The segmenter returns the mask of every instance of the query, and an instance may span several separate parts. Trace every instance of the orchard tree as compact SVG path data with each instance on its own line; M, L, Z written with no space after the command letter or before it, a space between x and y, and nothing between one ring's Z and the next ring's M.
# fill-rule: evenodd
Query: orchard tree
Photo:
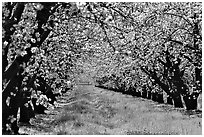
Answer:
M175 105L177 107L183 107L180 97L181 93L184 97L184 99L187 109L196 109L197 100L196 100L201 90L201 40L202 36L201 35L201 3L165 3L163 6L163 3L158 5L160 8L160 10L154 11L148 16L146 20L148 36L148 40L152 40L150 44L154 50L152 51L157 51L157 54L147 54L149 58L153 59L151 71L143 68L143 70L161 85L163 89L167 91L169 95L173 96ZM158 74L154 76L154 70L156 73ZM162 83L163 80L166 83ZM157 73L159 72L162 74Z
M76 73L82 73L84 68L90 68L89 73L96 71L94 77L99 83L105 85L111 89L115 89L119 91L144 97L163 102L160 98L164 90L174 101L175 107L183 107L181 97L183 96L187 109L196 109L195 101L201 90L202 77L201 72L201 55L202 31L201 3L194 2L184 3L174 3L122 2L118 3L112 2L61 3L45 3L41 2L35 3L8 2L3 4L2 29L2 78L3 83L2 102L3 117L2 126L4 132L9 131L18 134L17 117L17 113L20 106L20 121L24 122L28 122L33 115L29 113L29 102L34 98L34 104L38 103L42 100L47 100L53 103L54 97L54 93L66 89L66 81L72 81ZM40 90L44 95L39 94ZM169 103L173 104L170 98Z
M118 64L121 64L125 55L132 58L135 66L131 68L136 68L136 72L140 72L138 77L138 81L149 83L149 80L145 80L141 77L146 77L147 79L151 79L153 83L157 85L158 90L164 90L170 97L174 99L174 103L175 107L183 107L181 99L181 95L183 96L187 109L196 109L196 101L198 96L201 91L201 79L202 81L201 72L201 44L202 40L201 27L202 22L201 17L201 3L196 3L192 2L190 3L112 3L103 3L102 6L110 11L114 14L113 22L116 22L112 28L117 28L117 30L127 30L120 33L124 36L118 37L114 36L114 40L112 42L117 54L120 54ZM129 83L129 76L124 74L125 70L121 71L118 71L120 75L119 77ZM110 65L106 65L106 68L117 68L111 63ZM108 29L106 34L112 36L110 29ZM109 58L110 62L114 62L114 54L113 58ZM124 85L124 81L119 80L119 83ZM104 69L101 74L102 74L109 69ZM108 77L102 80L108 80ZM127 44L121 43L125 41ZM116 70L120 70L119 66ZM141 69L144 73L140 73ZM127 69L132 67L126 67ZM142 75L147 75L147 77ZM140 84L136 86L141 86ZM126 64L121 65L125 66Z
M71 60L65 62L65 64L58 64L61 61L67 60L66 56L73 57L69 55L69 52L64 54L59 51L61 50L55 51L55 56L59 55L57 56L60 58L52 57L47 49L48 47L50 51L54 50L55 45L62 47L57 43L53 42L54 38L53 36L55 31L56 23L55 19L62 15L68 17L63 19L67 21L69 17L77 15L76 11L77 9L76 3L46 3L42 2L36 3L32 3L14 2L15 3L8 2L4 3L2 8L3 12L2 21L3 30L2 43L3 44L2 49L2 70L3 74L2 76L3 80L2 105L2 123L3 133L16 134L18 133L17 118L17 113L20 106L20 121L25 122L29 122L30 116L28 109L30 100L33 96L31 94L33 90L37 90L43 86L45 91L41 91L48 97L53 94L51 88L52 82L49 80L56 81L51 78L59 79L61 77L59 75L66 73L59 69L61 65L64 67L70 66L74 64ZM59 73L52 74L53 76L48 75L54 71L58 71L53 67L57 67L59 70ZM40 81L40 86L36 87L36 81L38 85ZM49 62L49 65L45 64ZM41 98L46 96L40 96ZM67 68L70 70L70 67Z

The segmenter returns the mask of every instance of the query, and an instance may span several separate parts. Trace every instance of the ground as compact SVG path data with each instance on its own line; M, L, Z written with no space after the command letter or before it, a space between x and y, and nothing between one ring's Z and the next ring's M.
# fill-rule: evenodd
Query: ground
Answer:
M58 98L57 106L53 109L46 111L47 115L37 115L36 118L31 120L32 126L20 126L20 133L23 134L38 135L47 134L58 135L62 134L75 135L88 135L92 134L97 135L141 135L145 134L147 135L158 134L169 135L167 134L175 135L180 134L184 135L188 134L193 135L198 134L202 135L202 115L192 111L188 112L183 109L175 109L173 106L165 104L161 104L145 99L119 93L95 87L87 83L78 83L73 91L69 92Z

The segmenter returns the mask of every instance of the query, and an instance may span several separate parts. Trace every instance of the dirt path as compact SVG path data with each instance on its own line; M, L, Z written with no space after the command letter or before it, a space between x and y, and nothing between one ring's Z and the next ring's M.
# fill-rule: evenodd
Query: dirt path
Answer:
M150 100L139 98L132 97L132 96L114 92L81 83L76 88L72 93L68 93L58 99L58 106L54 109L47 111L48 115L38 115L30 122L34 125L29 127L22 126L20 129L20 133L35 134L70 134L74 135L78 134L82 135L91 134L99 135L100 134L109 134L113 135L115 134L119 135L128 134L192 134L201 134L202 130L202 118L201 114L195 114L191 115L185 111L181 109L176 109L171 106L156 103Z

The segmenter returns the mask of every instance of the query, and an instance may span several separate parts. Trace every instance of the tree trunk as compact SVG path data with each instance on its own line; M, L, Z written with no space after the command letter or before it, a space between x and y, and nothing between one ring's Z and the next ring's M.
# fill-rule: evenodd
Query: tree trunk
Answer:
M152 99L153 101L157 101L157 94L159 93L155 92L153 93L152 94Z
M132 87L130 87L128 91L128 94L134 96L134 91Z
M151 99L151 91L148 91L147 95L147 99Z
M13 130L14 134L18 134L19 126L18 128L17 121L17 116L19 108L21 102L18 100L21 100L22 99L20 93L18 92L17 91L16 96L12 96L10 102L10 106L9 104L10 108L10 115L11 115L16 119L11 125L11 129Z
M13 92L14 94L14 86L18 86L19 82L21 82L20 75L17 75L15 76L11 79L7 85L7 87L3 90L2 97L2 125L3 131L6 130L6 124L10 123L8 119L11 114L14 118L17 118L17 114L19 105L19 99L18 101L19 96L17 95L19 94L17 91L16 96L11 96L10 93ZM16 125L17 127L17 123L15 120L12 124L11 122L12 127L11 127L12 133L13 131L16 135L17 130ZM9 107L6 102L6 101L9 96L10 100ZM13 128L14 126L14 129L12 129Z
M132 95L132 93L131 89L129 89L125 92L127 93L125 94Z
M137 97L141 97L141 92L139 91L137 91L136 94Z
M202 94L201 92L198 96L197 101L197 110L202 111Z
M6 124L9 123L8 117L10 112L10 110L6 103L6 100L5 102L3 97L2 100L2 133L6 133L7 129Z
M133 88L132 90L132 94L133 96L137 96L136 89L137 88Z
M191 95L187 94L184 96L183 97L186 107L187 110L193 110L197 109L197 96L195 95Z
M142 89L142 98L147 98L147 91L145 87Z
M34 110L29 102L28 106L29 116L31 118L35 118L35 115Z
M8 64L7 56L9 48L9 46L12 40L12 36L15 31L14 24L18 24L18 23L20 20L22 14L24 10L25 5L26 4L22 2L18 2L15 6L15 9L14 6L11 6L9 10L10 10L10 14L9 18L5 19L5 22L2 23L2 27L3 27L5 31L5 35L3 39L2 38L3 42L8 42L8 43L5 48L2 49L2 51L4 51L2 55L2 72L4 73L6 68Z
M173 100L171 96L169 95L167 95L167 104L173 105Z
M174 103L174 107L179 108L183 108L183 104L181 99L181 95L179 93L178 95L174 95L173 97Z
M20 108L20 117L19 122L30 124L30 120L29 111L28 106L29 108L27 101L26 103L21 105Z
M39 104L37 106L36 103L37 99L35 98L33 98L32 101L32 103L34 107L34 112L37 114L45 114L45 112L46 108L43 106Z
M163 94L164 93L158 93L157 98L157 102L160 103L164 103Z

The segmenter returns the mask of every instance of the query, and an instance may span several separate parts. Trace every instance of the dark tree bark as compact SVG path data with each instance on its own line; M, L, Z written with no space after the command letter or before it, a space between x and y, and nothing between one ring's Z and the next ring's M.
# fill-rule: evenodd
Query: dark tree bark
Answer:
M197 108L197 99L199 94L187 94L183 96L183 97L186 107L187 110L196 110Z
M146 86L143 86L142 91L142 98L147 98L147 91Z
M12 90L16 87L19 80L17 76L17 75L20 70L19 67L20 69L21 64L26 63L28 62L32 55L31 48L32 47L39 47L47 37L49 34L51 30L48 29L47 31L42 30L42 24L46 24L47 22L48 17L56 10L55 6L51 12L50 10L52 4L52 6L56 4L57 3L43 3L45 4L43 8L45 13L47 18L43 18L43 16L41 16L41 18L36 18L38 22L40 22L37 29L41 35L40 38L40 42L32 43L31 42L31 47L26 49L27 53L25 56L21 57L22 56L17 56L13 62L7 70L5 70L8 64L7 59L7 55L10 43L12 42L11 39L12 34L15 32L13 25L18 23L24 10L24 4L26 3L17 3L16 6L15 11L13 11L13 14L10 20L5 20L5 22L3 25L3 27L5 31L5 37L3 41L5 41L8 43L3 50L3 62L2 66L3 70L3 80L5 80L9 81L9 82L3 91L2 96L2 114L3 118L2 123L3 130L5 129L6 125L8 122L8 118L10 113L10 109L8 107L6 103L6 101ZM22 118L28 119L25 117L29 117L26 108L23 106L21 106L21 112ZM37 13L38 17L39 17L40 14L38 10ZM14 109L16 113L16 109L12 108L12 112ZM15 129L10 129L13 130L17 130ZM25 111L25 112L22 111L26 110ZM19 92L21 91L16 91ZM25 114L26 116L24 117ZM25 121L27 120L22 120ZM15 124L17 127L16 123Z
M158 93L157 98L157 102L160 103L164 103L163 94L164 93Z
M147 95L147 99L151 99L152 95L150 91L148 91Z
M36 104L37 98L33 98L32 101L32 103L34 107L34 112L37 114L45 114L45 112L46 108L43 106L39 104L38 105Z
M157 92L153 92L152 95L152 99L153 101L157 101L158 95L157 97L158 93Z
M158 78L156 74L155 76L156 71L155 74L153 71L146 69L148 68L141 67L141 70L144 72L153 79L155 80L155 84L156 82L167 94L171 94L169 89L171 88L166 84L161 82L159 78Z
M179 94L175 94L173 95L174 107L179 108L183 108L183 104L181 99L181 95Z
M11 37L14 32L15 32L15 28L13 26L14 24L18 24L18 22L19 22L25 6L23 2L18 2L20 3L16 3L15 7L16 6L15 11L12 10L14 10L14 5L12 5L8 3L8 7L7 5L9 12L10 10L10 15L6 18L5 23L2 24L3 27L5 31L5 37L3 38L3 42L7 41L7 45L1 50L3 51L2 58L2 72L4 72L8 64L7 56L9 48L10 43L12 42ZM12 18L11 16L12 14ZM12 13L13 12L13 15Z
M19 122L30 124L30 117L29 112L29 108L28 107L30 106L25 106L25 104L24 104L20 106L20 117Z
M167 104L173 105L173 98L169 95L167 95Z

